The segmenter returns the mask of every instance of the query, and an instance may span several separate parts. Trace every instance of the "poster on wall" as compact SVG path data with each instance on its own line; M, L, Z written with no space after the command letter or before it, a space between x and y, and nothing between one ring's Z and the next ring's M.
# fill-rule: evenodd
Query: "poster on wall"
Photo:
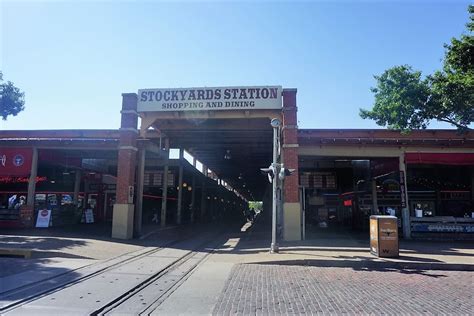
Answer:
M45 208L44 210L40 210L39 209L36 223L36 227L39 228L46 228L50 226L51 216L51 210L46 210Z
M88 223L94 223L94 217L93 210L91 209L86 209L85 212L85 222Z

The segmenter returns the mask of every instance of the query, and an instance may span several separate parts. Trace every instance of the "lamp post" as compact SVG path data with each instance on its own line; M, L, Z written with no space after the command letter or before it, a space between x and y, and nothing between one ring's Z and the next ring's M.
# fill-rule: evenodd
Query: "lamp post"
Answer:
M271 169L273 169L272 194L273 198L272 199L272 240L270 250L271 253L279 253L278 245L276 240L277 230L277 195L278 183L277 185L279 171L278 158L278 137L279 129L281 125L281 121L277 118L271 119L271 125L273 129L273 159Z

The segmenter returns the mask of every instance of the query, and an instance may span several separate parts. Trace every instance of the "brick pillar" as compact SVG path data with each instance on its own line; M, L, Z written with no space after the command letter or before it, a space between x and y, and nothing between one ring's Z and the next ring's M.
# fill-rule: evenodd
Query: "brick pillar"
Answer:
M137 148L136 144L137 142L138 131L137 126L138 122L137 105L137 95L133 93L122 94L122 102L120 138L118 157L117 186L116 191L116 204L114 205L113 216L112 238L129 239L133 237L134 206L133 195L135 184L135 175Z
M283 226L283 236L284 240L301 240L301 210L299 198L299 186L298 163L297 114L296 89L283 89L283 119L282 142L282 158L285 169L296 169L292 175L285 178L284 183Z

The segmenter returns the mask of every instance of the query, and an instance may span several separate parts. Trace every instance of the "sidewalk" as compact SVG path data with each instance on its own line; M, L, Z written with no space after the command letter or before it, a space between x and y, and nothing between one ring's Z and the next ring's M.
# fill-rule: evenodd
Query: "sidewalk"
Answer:
M280 243L280 254L269 254L270 233L258 227L230 237L203 265L156 310L156 314L184 315L189 314L239 315L298 314L308 313L357 314L408 314L425 313L470 314L473 309L473 297L474 245L462 242L448 243L417 241L402 242L400 257L395 259L378 258L370 254L368 240L342 238L338 239L323 239Z

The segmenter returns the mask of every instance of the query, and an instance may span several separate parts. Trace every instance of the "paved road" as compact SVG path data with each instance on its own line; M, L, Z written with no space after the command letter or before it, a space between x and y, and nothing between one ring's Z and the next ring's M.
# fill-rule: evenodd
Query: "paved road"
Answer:
M376 270L364 268L347 268L294 265L290 262L282 262L278 264L236 264L214 309L213 315L267 315L296 314L394 314L440 314L473 315L474 311L474 272L463 271L383 270Z

